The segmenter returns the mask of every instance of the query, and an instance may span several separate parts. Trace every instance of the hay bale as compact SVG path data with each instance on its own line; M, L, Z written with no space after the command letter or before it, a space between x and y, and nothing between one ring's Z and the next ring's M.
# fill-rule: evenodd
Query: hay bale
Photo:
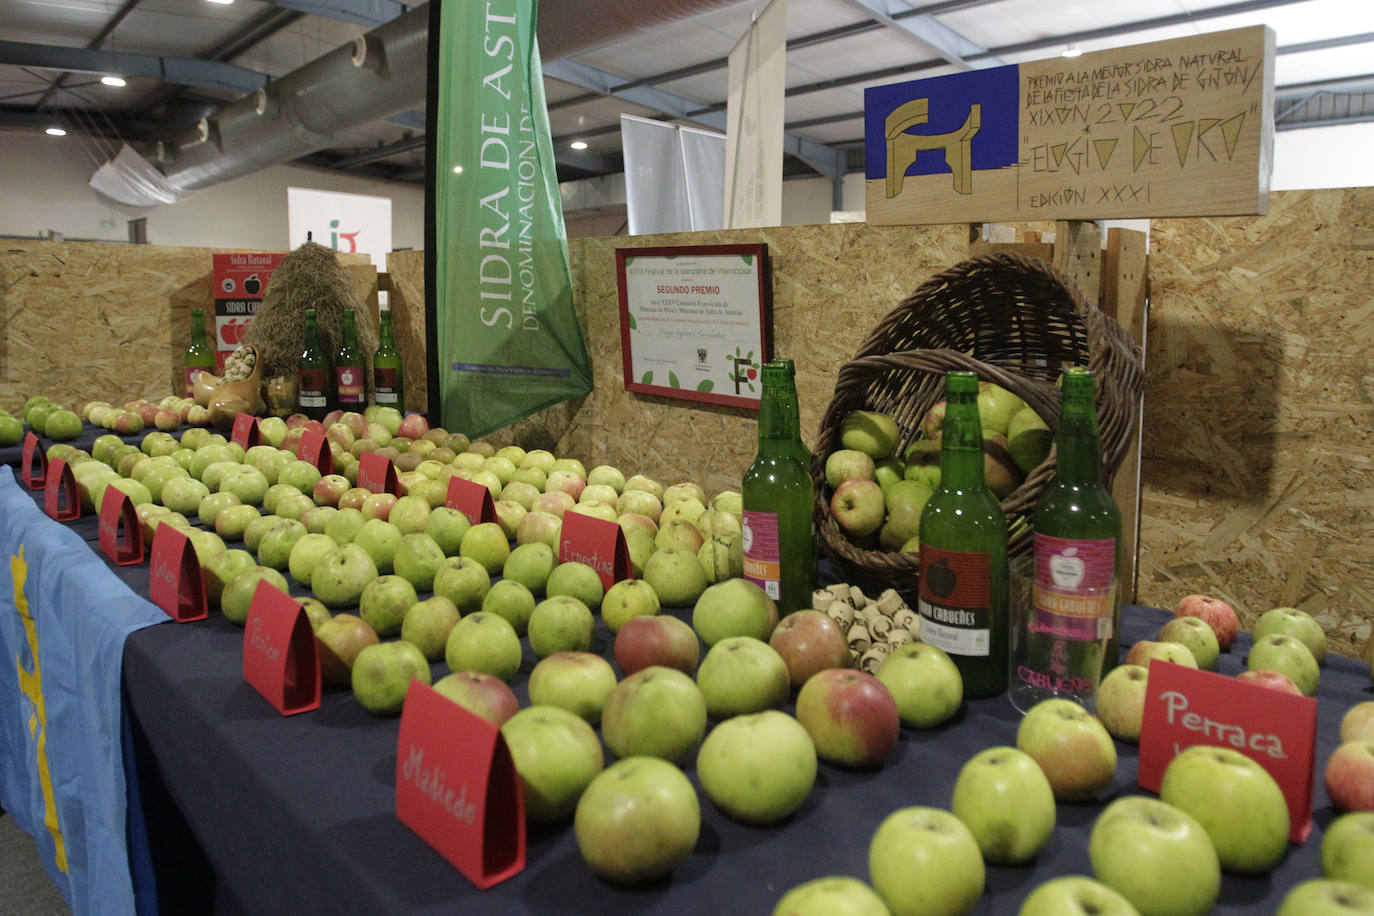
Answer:
M354 309L360 347L366 358L368 398L372 395L371 358L378 345L378 330L370 312L358 298L351 280L331 249L309 241L283 258L270 280L244 342L257 348L262 362L264 383L283 375L294 379L299 355L304 347L304 311L311 308L315 310L324 345L332 357L341 342L344 309Z

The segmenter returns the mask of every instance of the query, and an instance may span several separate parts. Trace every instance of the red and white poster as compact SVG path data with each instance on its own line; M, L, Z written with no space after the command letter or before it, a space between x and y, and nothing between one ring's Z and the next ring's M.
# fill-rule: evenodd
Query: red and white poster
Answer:
M213 278L215 302L213 325L207 325L207 341L216 353L216 374L222 374L227 356L241 344L273 273L284 256L281 252L245 253L214 253L213 258Z

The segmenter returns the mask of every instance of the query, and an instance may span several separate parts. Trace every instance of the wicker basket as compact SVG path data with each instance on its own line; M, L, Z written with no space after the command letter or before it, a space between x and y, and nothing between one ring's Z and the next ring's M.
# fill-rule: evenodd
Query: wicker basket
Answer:
M840 370L833 398L822 418L810 471L816 486L816 523L820 544L841 579L872 591L895 587L914 607L919 562L917 554L864 550L847 541L835 528L824 478L824 459L839 446L840 426L848 413L860 409L880 411L893 416L903 433L899 455L916 436L928 408L944 397L944 373L966 369L1017 394L1057 431L1061 398L1054 382L1064 367L1083 364L1095 371L1103 474L1109 484L1129 448L1128 438L1143 387L1139 350L1114 320L1087 302L1072 279L1043 260L1000 253L967 260L929 279L878 324L856 356ZM1009 524L1011 557L1029 554L1032 542L1030 516L1055 468L1054 451L1001 503Z

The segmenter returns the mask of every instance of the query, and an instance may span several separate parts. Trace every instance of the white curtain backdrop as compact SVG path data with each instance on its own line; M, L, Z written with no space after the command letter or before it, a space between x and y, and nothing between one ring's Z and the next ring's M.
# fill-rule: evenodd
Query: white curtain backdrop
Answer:
M622 114L621 132L625 166L626 200L629 234L636 235L722 228L725 155L725 138L720 134Z
M727 126L726 179L724 193L726 228L774 226L782 222L782 174L786 39L786 0L774 0L759 14L729 55L729 89L727 101Z

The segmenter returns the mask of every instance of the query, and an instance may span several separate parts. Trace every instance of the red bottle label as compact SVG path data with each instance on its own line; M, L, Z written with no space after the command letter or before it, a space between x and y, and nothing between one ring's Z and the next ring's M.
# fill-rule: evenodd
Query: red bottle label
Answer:
M776 601L781 599L781 556L777 514L745 510L743 514L743 567L744 577L763 588L770 598Z
M397 391L400 382L398 369L392 368L375 367L374 372L374 391L376 402L380 404L398 404L399 400Z
M321 369L299 369L298 374L298 403L300 407L315 408L323 408L328 406L328 381L325 371Z
M991 560L987 553L951 551L921 543L919 581L919 614L921 618L921 640L942 649L952 655L983 657L990 655Z
M338 402L342 405L363 404L365 397L365 370L359 367L352 367L345 366L335 368Z
M189 397L193 396L193 375L197 372L202 371L204 367L194 366L186 366L184 369L184 396Z
M1097 641L1111 636L1115 595L1115 569L1116 543L1114 539L1065 539L1037 533L1034 539L1035 574L1032 627L1043 633L1061 638Z

